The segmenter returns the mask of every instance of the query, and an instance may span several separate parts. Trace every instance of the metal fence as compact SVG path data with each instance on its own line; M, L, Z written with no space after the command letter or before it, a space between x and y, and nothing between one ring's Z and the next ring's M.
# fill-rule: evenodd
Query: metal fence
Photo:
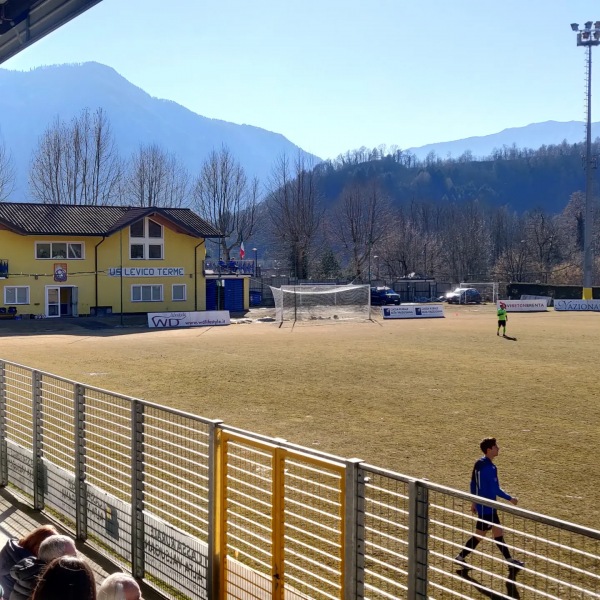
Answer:
M469 510L474 497L462 492L381 469L355 459L347 460L228 426L224 424L68 380L5 361L0 361L0 484L65 525L78 539L82 539L171 598L308 600L426 598L459 598L600 599L600 532L507 505L477 500L498 509L504 529L504 546L486 537L468 557L468 568L455 558L475 529L476 518ZM511 564L504 556L506 549L525 566Z

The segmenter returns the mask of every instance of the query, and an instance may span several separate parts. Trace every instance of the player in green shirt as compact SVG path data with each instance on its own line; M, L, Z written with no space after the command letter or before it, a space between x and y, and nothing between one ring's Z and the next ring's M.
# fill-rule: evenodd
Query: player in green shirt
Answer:
M497 335L500 336L500 328L503 327L503 337L506 337L506 328L508 317L506 309L506 304L500 301L499 306L497 312L498 324Z

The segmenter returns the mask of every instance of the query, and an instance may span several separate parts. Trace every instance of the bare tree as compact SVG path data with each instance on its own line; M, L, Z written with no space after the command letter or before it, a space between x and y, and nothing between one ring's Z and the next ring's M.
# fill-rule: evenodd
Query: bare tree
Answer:
M259 184L256 178L249 181L242 166L235 159L227 147L223 146L220 151L213 150L202 165L194 186L193 195L196 209L200 216L222 233L224 237L220 239L220 249L223 258L229 261L232 249L251 237L255 230L256 225Z
M376 181L372 181L365 185L351 183L343 189L338 202L333 211L333 223L332 234L342 246L350 258L350 265L354 278L364 279L365 265L370 270L374 246L379 245L389 230L391 212L388 199L383 193Z
M29 176L30 189L33 197L44 203L61 204L102 205L113 204L118 198L122 168L105 112L100 108L93 113L85 109L67 125L58 118L44 132L34 153Z
M156 144L140 145L130 159L128 165L122 192L126 200L136 206L145 207L160 207L179 208L187 204L190 188L188 171L173 154L167 152Z
M489 232L483 210L478 201L465 202L449 204L446 208L445 230L442 234L444 249L446 253L445 276L449 277L451 281L479 280L489 278L490 262L490 243Z
M15 172L12 157L2 138L0 136L0 202L7 200L14 189L14 184Z
M314 240L323 216L317 184L317 176L315 171L299 151L293 165L285 154L279 157L272 171L269 183L269 193L267 199L267 206L270 218L272 233L288 254L293 275L301 279L307 279L310 254Z
M529 247L534 268L540 273L540 278L547 284L554 266L558 265L562 260L561 249L563 245L562 240L563 236L559 226L559 219L548 215L540 210L536 210L526 215L525 222L526 242Z

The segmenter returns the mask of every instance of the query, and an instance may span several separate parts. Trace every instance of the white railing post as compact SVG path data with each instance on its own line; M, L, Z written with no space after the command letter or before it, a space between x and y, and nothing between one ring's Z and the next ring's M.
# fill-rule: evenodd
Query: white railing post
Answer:
M87 501L86 478L86 446L85 423L85 389L83 385L75 383L74 388L74 418L75 450L75 504L76 536L78 540L87 540Z
M145 574L144 529L144 492L143 488L144 482L144 403L133 399L131 409L132 448L131 455L131 482L132 486L131 499L131 531L132 575L137 578L143 578Z
M42 391L42 374L38 371L32 371L32 414L33 434L32 438L33 470L33 507L37 510L44 510L44 475L42 455L43 433Z
M345 499L344 566L344 600L362 600L364 592L364 555L365 551L364 538L364 475L359 466L363 460L356 458L346 460Z
M428 509L429 505L428 490L422 482L414 480L409 483L409 522L408 555L408 600L427 599L428 569Z
M6 428L6 388L5 383L6 369L6 365L4 361L0 361L0 487L4 487L8 485L8 454Z

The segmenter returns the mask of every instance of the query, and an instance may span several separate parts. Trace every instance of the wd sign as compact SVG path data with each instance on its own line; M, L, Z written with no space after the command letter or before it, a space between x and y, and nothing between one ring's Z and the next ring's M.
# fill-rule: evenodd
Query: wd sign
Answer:
M159 313L148 313L148 327L153 328L195 327L217 326L230 324L230 315L229 311L199 311L195 312Z

